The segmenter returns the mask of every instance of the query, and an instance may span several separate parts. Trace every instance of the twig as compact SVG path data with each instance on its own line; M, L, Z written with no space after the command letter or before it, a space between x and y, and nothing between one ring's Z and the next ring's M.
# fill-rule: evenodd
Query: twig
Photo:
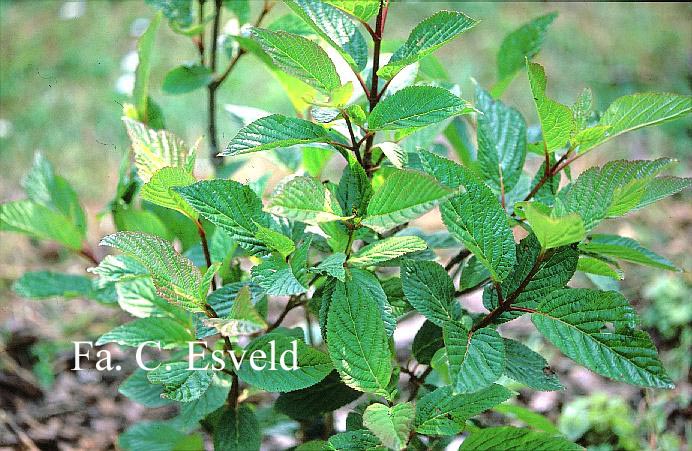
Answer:
M448 272L456 265L460 263L467 257L472 253L467 249L462 249L459 253L450 259L450 260L445 266L445 270Z
M94 264L98 266L99 262L92 250L85 244L79 252L80 253L78 254L87 259Z
M17 437L19 441L23 444L26 449L30 451L40 451L36 444L32 440L19 426L4 409L0 409L0 421L6 423L8 426Z
M419 376L412 376L411 382L415 381L411 392L407 401L411 401L415 399L421 386L424 384L426 378L432 371L432 366L428 366L424 372Z
M210 270L212 264L210 252L208 247L208 243L205 231L200 221L194 221L197 228L201 243L206 263L208 270ZM211 283L212 290L216 291L217 287L215 277L213 277Z

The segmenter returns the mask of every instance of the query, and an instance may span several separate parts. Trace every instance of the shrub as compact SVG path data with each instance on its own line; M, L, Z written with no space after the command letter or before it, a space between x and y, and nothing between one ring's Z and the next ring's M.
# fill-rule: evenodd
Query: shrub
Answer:
M689 186L691 180L660 175L673 160L613 161L571 177L570 165L597 146L626 132L680 118L692 109L691 97L665 93L632 94L616 99L602 114L592 111L592 93L586 88L570 107L547 96L545 68L533 61L555 14L538 17L507 36L499 48L496 83L489 91L478 85L472 102L464 100L432 53L479 24L461 12L440 11L418 24L399 48L384 40L388 1L286 0L293 13L262 27L271 6L266 3L254 26L244 26L238 35L220 35L221 14L249 22L248 1L214 1L210 19L187 2L150 1L159 11L139 41L139 64L132 102L124 107L123 121L132 145L120 169L116 196L108 207L118 231L99 242L121 252L99 260L86 242L86 220L75 192L40 154L24 183L27 199L1 205L1 229L53 241L91 260L96 278L45 271L25 273L13 287L24 298L82 297L119 307L136 318L102 335L96 343L135 347L145 344L166 349L165 360L153 371L136 370L120 387L123 394L148 407L179 403L181 413L171 420L136 424L119 438L122 449L202 447L200 428L211 435L216 449L257 450L267 429L280 413L300 422L299 449L440 449L465 430L466 421L515 396L502 382L508 378L537 391L564 388L543 357L522 343L502 336L497 326L527 314L544 337L571 359L604 377L644 387L672 388L649 335L637 327L637 314L620 292L566 287L576 272L620 279L619 260L675 271L675 265L629 238L594 232L600 223L644 207ZM173 68L163 80L163 91L174 94L207 89L210 147L218 178L199 180L195 175L196 150L165 128L164 115L147 90L156 31L165 16L174 31L190 36L200 51L200 63ZM252 55L276 77L296 109L296 118L232 105L227 108L244 126L219 153L216 94L243 55ZM579 449L551 430L471 426L460 449ZM240 165L238 155L267 153L295 172L264 198L268 174L247 185L229 178ZM540 123L539 133L530 133L523 116L500 98L520 70L526 70ZM399 349L392 336L399 320L414 315L426 318L408 350ZM439 206L445 230L432 234L410 226L410 222ZM469 313L458 300L481 289L487 314ZM325 180L322 171L335 154L346 163L338 179ZM353 402L345 431L334 431L333 411ZM287 328L282 322L293 309L303 309L307 327ZM259 351L274 369L256 370L249 356ZM274 411L260 421L258 409L274 403ZM438 252L451 249L454 256L442 266ZM542 164L534 175L527 170L528 159ZM195 370L189 369L188 349L198 357ZM283 304L283 311L273 320L267 311ZM395 51L386 60L384 47Z

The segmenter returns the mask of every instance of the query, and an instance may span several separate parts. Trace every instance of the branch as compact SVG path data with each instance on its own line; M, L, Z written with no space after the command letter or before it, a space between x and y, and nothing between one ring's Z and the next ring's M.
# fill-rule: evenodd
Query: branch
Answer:
M411 401L415 399L420 388L424 383L426 378L432 371L432 366L428 366L424 372L420 376L416 376L411 373L410 372L411 380L414 384L414 386L409 396L408 401Z
M274 323L273 323L266 329L265 333L268 333L280 326L290 311L299 306L305 303L298 297L291 296L284 309L280 315Z
M445 270L448 272L456 265L460 263L467 257L472 253L467 249L462 249L459 253L450 259L450 260L445 266Z
M200 221L195 221L196 226L199 234L204 255L206 263L208 270L211 268L212 264L211 258L208 246L208 242L207 240L206 233ZM213 277L211 283L212 290L217 290L216 278L217 277Z

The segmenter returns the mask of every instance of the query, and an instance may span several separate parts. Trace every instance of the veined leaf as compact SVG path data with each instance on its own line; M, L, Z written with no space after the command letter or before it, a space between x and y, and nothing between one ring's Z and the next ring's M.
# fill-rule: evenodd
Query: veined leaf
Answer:
M393 142L383 142L375 145L375 149L379 149L387 158L392 165L397 168L401 169L405 167L408 161L408 154L404 148Z
M376 15L377 15L380 5L379 0L325 0L325 3L329 4L342 10L363 21L367 21Z
M646 188L646 191L636 207L635 210L640 209L657 201L669 196L677 193L692 186L692 178L666 177L659 177L650 181Z
M162 90L168 94L182 94L190 92L208 85L214 80L214 73L208 68L200 64L194 64L190 65L181 65L169 71L165 76L162 86Z
M452 235L464 244L490 272L492 278L497 281L503 280L507 275L516 261L515 254L515 243L507 215L494 194L481 182L476 182L470 178L464 182L466 191L455 196L441 206L442 220Z
M667 93L654 93L649 93L626 95L615 100L602 115L598 125L608 127L607 133L600 138L578 148L579 153L583 153L623 133L647 126L656 125L676 119L692 112L692 96Z
M260 389L272 392L288 392L305 388L316 384L323 379L334 369L328 355L305 344L302 340L275 332L254 339L246 348L246 359L241 366L238 373L240 379ZM264 367L259 371L251 366L250 355L260 349L267 357L263 359L255 359L256 368Z
M273 253L260 264L252 268L251 272L252 276L252 280L269 294L279 296L305 293L308 289L304 282L298 279L299 274L297 274L285 259Z
M588 256L580 256L577 267L577 270L585 273L608 277L617 280L623 280L623 274L621 270L612 268L605 260Z
M443 325L443 336L449 362L449 369L453 388L456 393L473 393L489 386L502 376L505 365L505 351L502 337L493 328L485 327L471 333L457 324L449 321Z
M388 387L392 370L392 362L389 354L388 337L377 305L370 297L349 295L349 289L359 288L353 284L349 286L343 283L337 283L329 307L327 319L327 344L332 361L345 384L359 391L390 397Z
M349 258L349 264L356 267L364 267L376 265L386 262L410 253L421 251L427 249L427 243L419 237L413 236L393 236L370 244L360 249Z
M198 449L204 446L202 438L199 434L186 435L177 428L167 422L161 421L141 421L130 427L118 437L118 447L126 451L137 451L142 449L146 449L152 451L166 451L183 448L192 449Z
M570 358L599 374L616 380L647 387L672 388L673 384L658 359L656 350L649 336L644 332L633 329L637 320L634 310L623 296L616 292L603 292L585 289L562 289L550 293L538 307L537 312L532 314L532 321L541 333ZM610 330L605 326L610 322L615 330Z
M506 376L535 390L545 391L564 390L557 377L550 367L545 359L540 355L521 343L510 339L503 339L507 359L505 369Z
M225 318L211 318L203 320L203 324L207 326L216 328L220 334L226 337L235 337L241 335L249 335L261 331L267 327L265 320L257 311L253 305L250 292L248 287L244 286L239 291L233 304L229 315Z
M599 222L605 218L614 195L612 187L604 180L600 168L590 168L582 173L576 180L558 192L558 197L564 206L564 210L569 213L577 213L583 220L585 232L593 229Z
M475 451L520 450L545 451L581 451L583 448L561 436L557 436L550 433L534 431L526 429L511 427L494 427L476 430L470 434L464 441L458 451Z
M341 382L338 372L332 371L325 379L312 386L299 390L280 394L274 405L276 410L287 415L293 419L304 420L315 418L325 413L333 411L350 403L360 397L362 393L352 389Z
M255 236L258 240L264 243L268 248L278 252L285 258L295 251L295 244L292 239L281 233L255 222L257 229Z
M193 171L195 160L194 150L188 148L182 140L173 134L165 130L155 130L148 127L144 124L126 117L122 117L131 142L138 174L144 183L149 182L154 173L164 167L179 167L190 173Z
M64 215L43 205L27 200L20 200L0 204L0 230L22 233L40 239L53 240L73 250L77 251L82 248L83 233Z
M359 450L372 451L385 451L387 448L381 445L380 440L367 429L359 429L336 434L330 437L326 449L330 451L355 451ZM350 2L350 0L342 0L345 2Z
M346 255L342 252L338 252L327 257L315 267L311 271L320 274L325 274L335 278L343 282L345 281L346 275L344 264L346 261Z
M440 326L449 321L459 320L461 316L461 307L454 297L455 290L452 280L442 266L434 262L428 261L413 261L407 260L402 264L401 277L404 294L411 305L433 323Z
M415 429L417 433L435 436L447 436L459 434L463 429L467 420L509 399L512 395L511 391L500 385L494 384L478 392L467 394L454 394L451 386L440 387L422 397L416 405Z
M521 176L526 154L526 125L524 119L518 111L505 105L498 100L493 100L489 93L477 86L476 93L476 108L484 114L478 114L477 121L478 145L478 159L485 176L484 180L491 182L491 187L497 192L510 192Z
M404 67L415 62L432 53L464 32L474 27L479 22L462 13L455 11L439 11L418 24L411 32L405 44L395 51L387 64L379 69L378 75L388 79L392 78Z
M395 404L392 408L382 404L376 403L369 405L363 414L363 425L369 429L375 436L379 438L382 444L391 449L400 450L405 448L413 423L415 412L413 405L409 402Z
M341 86L341 81L333 62L329 58L327 54L318 44L303 37L282 31L276 32L258 28L252 28L252 35L259 43L262 48L270 57L275 64L285 72L298 78L309 85L327 94Z
M648 266L674 271L680 271L675 265L665 258L643 247L636 241L632 239L615 235L599 234L595 234L587 238L585 243L580 244L580 249L587 252L602 255Z
M543 249L550 249L563 246L580 241L585 238L586 232L582 218L576 212L558 216L556 208L550 208L537 201L531 202L520 202L515 205L515 210L526 218Z
M542 45L550 25L557 16L557 13L550 13L534 19L508 34L503 40L500 46L497 57L498 83L492 90L493 97L498 98L507 88L517 72L525 66L527 58L529 61L538 53Z
M474 173L466 167L462 166L455 162L428 151L421 149L419 154L423 168L426 172L430 174L441 183L451 189L456 189L463 185L475 183L475 184L482 183Z
M250 407L245 404L241 404L237 409L229 408L225 408L219 417L217 425L214 431L214 449L220 450L237 451L259 451L261 445L262 433L259 422Z
M252 190L247 186L235 181L215 179L215 180L201 181L189 186L174 188L177 193L198 212L205 218L228 233L240 246L253 254L266 253L267 247L255 235L257 228L256 223L268 228L270 218L262 209L262 202Z
M170 302L181 306L187 310L195 312L204 312L204 307L206 300L206 292L202 293L203 276L197 267L188 259L177 253L170 243L158 237L137 232L120 232L107 236L101 240L100 245L115 247L134 258L149 271L156 287L158 295Z
M193 210L187 202L176 192L171 188L191 185L197 181L192 174L181 168L177 167L164 167L155 172L149 181L141 187L141 195L142 199L161 206L175 210L185 215L194 220L198 217L197 212Z
M135 372L122 382L118 388L118 392L135 402L149 408L156 408L171 404L172 401L162 398L161 395L163 391L161 386L152 384L147 380L147 373L144 369L138 368Z
M359 72L363 70L367 62L368 54L367 44L363 36L353 21L345 14L338 9L325 2L314 0L287 0L286 4L309 25L326 41L339 52L339 53L352 68Z
M185 361L170 362L163 363L156 369L148 372L147 376L150 382L154 384L163 385L163 390L162 397L185 403L190 402L201 397L208 389L212 381L213 373L211 369L202 370L198 369L193 370L189 368L191 362ZM204 367L205 362L194 362L196 368Z
M412 345L412 354L419 363L429 365L435 353L444 346L442 333L442 329L433 322L429 320L426 320L418 331L414 338Z
M344 214L356 214L360 216L365 216L368 203L373 193L371 184L365 171L358 161L349 154L349 160L340 179L336 194L337 199Z
M363 219L362 224L378 232L383 232L397 225L413 219L432 209L437 203L451 194L450 190L441 185L433 178L420 172L408 170L397 170L387 177L381 187L374 193L368 205L368 215Z
M155 342L160 345L162 349L181 348L187 348L188 342L194 340L194 336L183 325L169 318L153 317L141 318L124 324L104 334L96 341L95 345L100 346L112 342L116 343L122 346L136 347L146 342Z
M289 147L293 145L328 141L327 131L324 127L305 120L285 116L278 114L273 114L268 116L259 118L241 129L235 136L228 145L219 155L224 156L231 156L271 149Z
M55 297L61 297L67 299L82 297L83 298L96 300L105 303L112 303L116 300L111 286L100 287L95 279L91 279L81 275L67 274L45 271L40 271L36 272L26 272L12 284L12 290L18 295L24 298L31 299L45 299Z
M571 137L575 127L575 122L571 110L566 106L547 97L546 92L546 87L547 81L543 67L536 63L527 62L528 71L530 84L541 125L542 134L546 152L551 153L566 146Z
M429 86L409 86L380 101L368 117L369 130L390 130L414 128L418 128L437 123L443 120L457 115L470 113L475 110L468 103L444 88Z
M277 187L267 206L267 211L276 215L288 218L293 220L315 225L319 223L347 219L335 212L331 194L320 181L312 177L300 176L291 179Z

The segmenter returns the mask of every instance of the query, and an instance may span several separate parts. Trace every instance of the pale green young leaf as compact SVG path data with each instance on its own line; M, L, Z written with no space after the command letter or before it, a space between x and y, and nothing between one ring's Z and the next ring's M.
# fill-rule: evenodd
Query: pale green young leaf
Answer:
M583 90L571 108L575 122L576 130L584 130L586 127L592 113L593 105L593 95L591 89L587 87L583 89Z
M492 410L505 416L510 419L519 421L523 423L528 427L534 430L546 432L554 434L559 434L560 432L559 428L548 418L541 414L519 404L503 403L493 408Z
M201 181L185 187L180 187L173 189L188 203L205 218L228 233L233 240L237 242L239 246L253 254L267 253L267 246L255 236L257 229L257 223L268 228L270 221L269 215L264 212L262 202L252 190L247 186L235 181L215 179L215 180Z
M503 280L507 275L516 261L515 254L515 243L507 215L495 196L488 187L481 182L468 178L464 183L465 191L452 198L441 206L442 219L446 227L454 237L463 243L490 272L492 278L497 281Z
M512 396L512 392L500 385L493 384L488 387L474 393L462 394L454 394L451 386L440 387L422 397L416 405L415 431L420 434L434 436L447 436L459 434L463 429L467 420L507 400Z
M410 304L430 321L441 327L445 322L459 320L461 315L461 307L454 297L455 290L452 280L442 266L434 262L428 261L413 261L409 260L403 262L401 269L401 276L403 291Z
M254 339L246 348L246 360L241 364L238 374L240 379L260 389L271 392L288 392L305 388L316 384L323 379L334 369L328 355L316 349L305 344L302 340L275 332ZM249 355L258 350L263 351L267 357L263 359L255 359L255 365L260 367L264 366L264 370L258 371L251 367ZM275 360L271 360L271 352L272 346L275 350ZM282 362L287 368L282 366Z
M117 302L120 308L134 316L140 318L165 316L184 321L187 321L187 312L178 309L164 299L157 295L155 286L151 277L147 274L143 276L133 277L126 277L122 279L114 284L117 297Z
M408 161L408 154L404 148L393 142L384 142L375 145L374 149L379 149L387 158L392 165L397 168L401 169L407 165Z
M209 327L213 327L218 330L221 335L228 337L234 337L242 335L250 335L265 329L267 325L263 317L258 313L253 304L250 292L248 287L244 286L239 290L231 308L229 315L224 318L210 318L203 320L203 324Z
M152 203L158 205L175 210L196 221L198 216L197 212L176 192L171 189L175 187L187 186L195 183L196 179L191 173L180 167L165 167L156 171L148 182L143 185L140 192L142 199Z
M615 380L647 387L672 388L673 384L658 358L656 349L649 336L645 332L633 329L637 322L636 313L625 298L618 292L604 292L585 289L562 289L553 292L547 296L532 315L532 320L537 329L567 356L597 373ZM605 327L608 323L612 324L613 331Z
M315 0L286 0L286 4L298 15L338 52L352 68L359 72L363 70L367 62L368 56L368 48L365 39L355 24L347 15L328 3Z
M380 264L405 255L427 249L427 243L419 237L413 236L394 236L378 241L372 243L360 249L349 258L349 265L356 267L362 267L375 266Z
M82 248L83 233L63 214L31 200L20 200L0 204L0 230L22 233L38 239L53 240L76 252Z
M667 270L676 271L681 270L665 258L643 247L636 241L630 238L615 235L601 234L595 234L588 237L587 242L580 244L579 248L586 252L623 260L630 262Z
M198 64L192 64L190 65L181 65L171 70L166 74L162 86L163 93L178 95L188 93L208 85L213 81L214 75L212 71L205 66Z
M325 0L325 3L329 4L346 12L363 21L367 21L376 15L377 15L380 5L380 0Z
M319 274L325 274L335 278L344 283L346 276L344 265L346 261L346 255L342 252L337 252L327 257L315 267L311 269L311 271Z
M489 386L501 377L505 367L505 351L502 337L493 329L487 326L471 333L456 323L448 322L443 325L443 336L449 364L449 369L453 388L455 393L473 393Z
M359 391L389 397L388 386L393 367L389 353L388 338L378 307L372 299L361 296L350 296L348 291L355 286L338 282L329 305L327 320L327 345L333 363L345 384Z
M138 119L145 122L150 122L150 112L148 111L149 101L149 83L152 61L152 57L156 35L160 25L162 17L162 13L157 13L153 17L148 26L137 42L137 48L138 62L135 74L135 80L132 94L133 100L137 113Z
M138 232L156 236L168 240L173 240L172 234L164 223L160 216L150 210L138 209L131 206L127 206L117 205L112 215L117 231Z
M608 127L607 132L600 139L591 141L587 145L583 145L578 149L579 153L583 153L623 133L648 126L656 125L677 119L688 114L692 111L692 96L653 92L647 93L626 95L613 101L601 117L598 125Z
M585 231L588 232L597 226L606 216L613 199L614 193L614 187L609 184L604 178L600 168L595 167L587 170L580 174L576 181L575 181L558 192L558 198L564 206L564 210L569 213L576 213L582 218Z
M257 229L254 236L261 242L265 244L268 248L281 254L285 258L295 251L295 244L292 239L279 232L255 222Z
M262 433L260 425L252 409L246 404L241 404L237 409L229 408L225 408L219 417L217 427L214 431L214 448L218 450L237 451L259 451L262 439Z
M277 113L258 119L239 130L226 148L219 154L225 157L271 149L289 147L293 145L328 141L327 130L321 126L305 120L284 116Z
M622 280L624 277L621 270L614 268L605 261L598 258L587 256L580 256L577 267L577 270L585 273L608 277L615 280Z
M195 339L191 332L181 324L169 318L150 317L137 319L119 326L104 334L96 341L95 345L100 346L111 342L116 343L122 346L136 347L146 342L155 342L160 345L162 349L181 348L187 348L188 342ZM152 343L149 345L156 346Z
M672 195L682 191L692 186L692 178L684 178L665 176L667 177L659 177L652 180L647 185L645 193L635 208L637 210Z
M534 431L527 429L511 427L495 427L476 430L469 435L460 446L459 451L496 451L501 449L512 450L553 451L583 451L582 447L569 441L564 437L545 432Z
M412 30L406 42L398 49L394 53L387 64L379 69L378 75L384 78L391 79L406 66L422 59L461 34L477 25L478 21L471 18L460 12L454 11L439 11L421 22Z
M314 178L305 176L300 176L293 178L278 186L267 204L266 210L273 214L293 220L315 225L320 223L346 219L340 212L335 211L331 193L320 181Z
M510 339L503 339L505 349L506 357L505 375L510 378L535 390L548 391L563 390L564 388L560 383L557 376L542 356L521 343Z
M557 16L557 13L550 13L534 19L508 34L503 40L500 46L497 56L498 83L492 90L493 97L498 98L507 88L517 72L525 66L527 58L530 61L538 53L543 43L549 27Z
M569 107L547 97L546 92L546 87L547 81L543 67L536 63L527 62L529 79L542 130L543 140L546 152L551 153L566 146L572 135L575 129L575 121L572 112Z
M369 429L375 436L379 438L382 444L391 449L399 450L404 449L409 437L413 424L415 413L413 404L409 402L405 402L389 407L383 404L375 403L368 406L363 414L363 425Z
M431 86L411 86L398 91L379 102L368 117L368 125L370 130L383 130L414 129L437 123L451 117L475 111L468 103L444 88Z
M119 232L108 236L101 240L100 245L114 247L135 259L148 270L152 277L158 295L170 302L181 306L187 310L195 312L204 312L204 308L206 293L200 294L200 288L202 287L203 277L199 269L188 259L179 254L170 243L158 237L137 232Z
M334 155L334 152L328 148L312 147L306 146L302 148L302 164L308 174L313 177L319 177L327 164Z
M316 43L300 36L281 31L275 32L259 28L252 28L252 35L259 43L262 48L270 57L274 63L285 72L298 78L309 85L327 94L341 86L341 81L334 64L323 49Z
M367 217L363 220L362 224L378 232L383 232L395 226L416 218L433 208L436 204L450 195L452 191L438 183L433 177L416 171L406 170L397 170L386 178L383 184L374 194L370 200L367 210Z
M579 214L573 213L559 215L556 208L550 208L537 201L531 202L520 202L515 205L515 210L523 217L527 220L533 232L544 250L563 246L584 240L586 233L584 222Z
M163 390L162 397L184 403L193 401L201 397L207 390L212 382L213 372L211 369L190 369L190 362L186 361L165 362L155 369L147 373L148 380L154 384L163 385ZM209 363L204 362L193 362L196 368L202 368Z
M507 106L498 100L493 100L489 93L477 86L475 107L482 113L477 116L478 158L485 179L496 192L510 192L521 176L526 154L526 124L520 113L513 108Z

